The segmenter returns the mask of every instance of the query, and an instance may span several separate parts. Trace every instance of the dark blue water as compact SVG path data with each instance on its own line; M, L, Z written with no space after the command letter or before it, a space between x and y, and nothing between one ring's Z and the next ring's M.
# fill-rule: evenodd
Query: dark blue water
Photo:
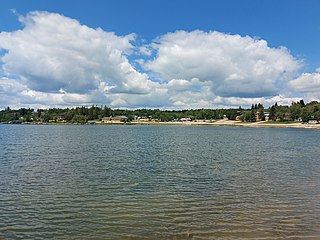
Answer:
M259 129L227 127L141 126L5 125L0 125L0 239L284 239L320 239L320 131L301 129Z

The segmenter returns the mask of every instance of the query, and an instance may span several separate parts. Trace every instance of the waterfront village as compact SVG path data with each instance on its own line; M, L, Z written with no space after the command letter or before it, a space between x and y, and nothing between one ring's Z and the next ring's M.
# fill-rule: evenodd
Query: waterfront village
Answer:
M36 109L38 110L22 108L17 110L10 109L8 106L5 110L0 111L0 123L15 124L97 124L136 124L159 125L163 124L170 125L224 125L247 126L278 126L303 127L309 126L320 127L320 103L315 101L306 104L302 101L294 102L289 106L281 106L276 103L268 108L264 108L263 104L252 104L251 108L245 109L241 107L237 108L223 109L208 109L174 110L144 109L129 110L125 109L112 109L106 106L98 106L67 108Z

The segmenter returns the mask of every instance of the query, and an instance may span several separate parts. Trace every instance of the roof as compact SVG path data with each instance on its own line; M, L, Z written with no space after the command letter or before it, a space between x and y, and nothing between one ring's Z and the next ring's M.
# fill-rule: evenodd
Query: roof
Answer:
M125 116L113 116L115 117L109 116L111 117L104 117L101 119L106 120L124 120L129 119Z

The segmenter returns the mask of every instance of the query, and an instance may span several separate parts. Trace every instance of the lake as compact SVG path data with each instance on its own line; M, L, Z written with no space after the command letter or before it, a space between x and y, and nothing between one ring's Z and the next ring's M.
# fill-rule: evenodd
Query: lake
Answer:
M0 239L284 239L320 239L320 130L298 129L250 128L199 126L125 126L28 125L0 125Z

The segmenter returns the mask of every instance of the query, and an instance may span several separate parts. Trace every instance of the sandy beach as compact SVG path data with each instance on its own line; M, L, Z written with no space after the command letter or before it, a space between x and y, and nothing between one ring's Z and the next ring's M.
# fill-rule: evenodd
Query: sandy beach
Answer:
M259 122L243 122L231 120L227 120L221 119L223 120L214 121L204 120L200 121L184 122L157 122L153 121L145 122L133 121L126 124L137 125L161 125L184 126L227 126L240 127L261 128L301 128L320 129L320 124L306 124L299 122L286 123L276 122L267 122L263 121ZM109 123L104 123L107 124L111 124Z
M270 122L263 121L259 122L243 122L231 120L219 120L215 121L211 120L196 120L198 121L184 122L170 122L148 121L134 121L125 123L123 122L111 122L91 121L86 124L109 125L141 125L164 126L225 126L236 127L259 128L293 128L314 129L320 129L320 124L310 124L298 122L292 122L286 123L268 121ZM24 122L21 124L31 125L35 125L33 124L40 125L81 125L78 123L46 123L39 122L31 123Z

